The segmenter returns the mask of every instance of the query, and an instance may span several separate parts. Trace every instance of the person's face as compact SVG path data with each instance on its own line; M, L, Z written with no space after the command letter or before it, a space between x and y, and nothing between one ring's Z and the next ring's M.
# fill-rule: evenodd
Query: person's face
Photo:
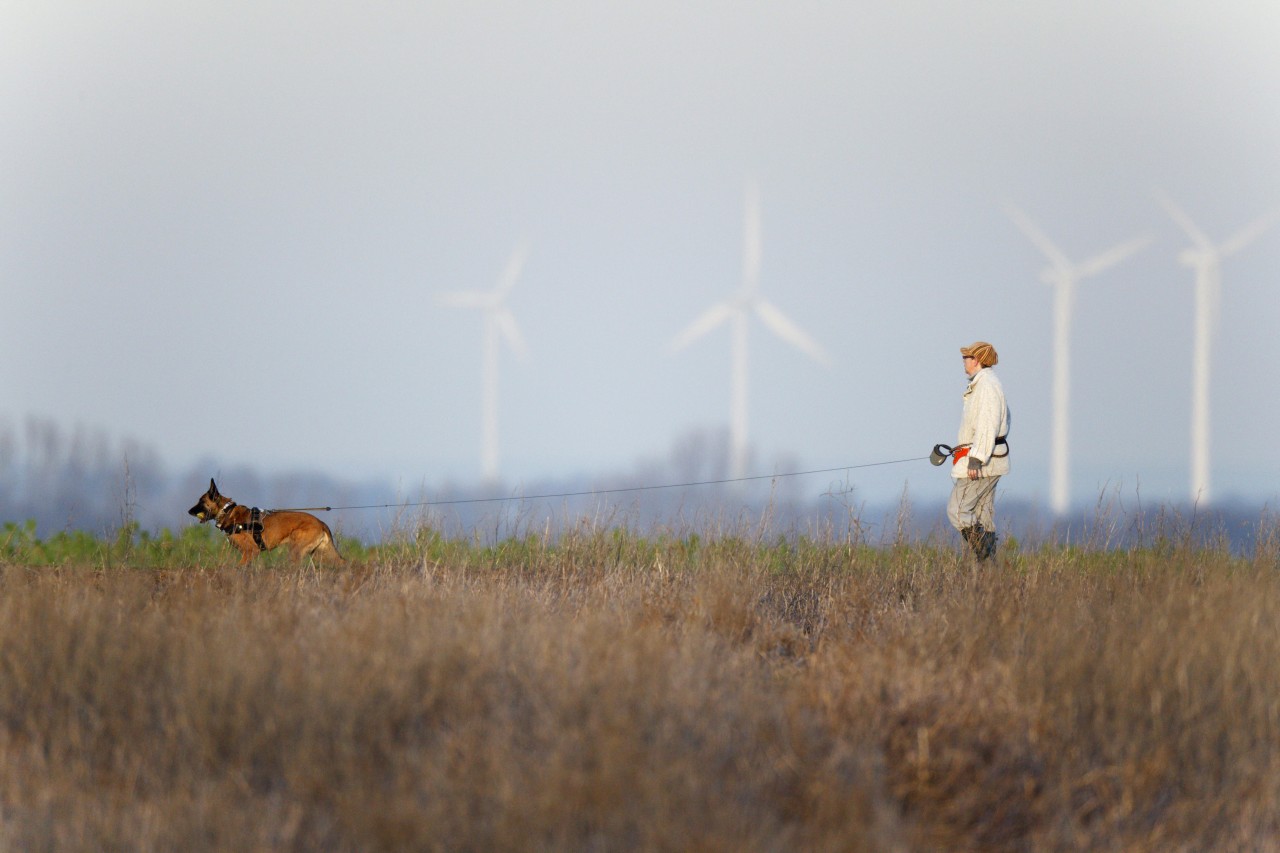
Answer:
M972 377L981 367L981 366L977 359L972 356L963 356L964 369L967 376Z

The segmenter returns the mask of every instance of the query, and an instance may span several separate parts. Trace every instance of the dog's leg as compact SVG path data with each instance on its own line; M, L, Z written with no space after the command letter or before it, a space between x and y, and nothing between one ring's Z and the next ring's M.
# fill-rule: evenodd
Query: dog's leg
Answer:
M247 566L257 554L259 550L250 537L239 534L237 534L232 541L242 554L240 562L240 566Z

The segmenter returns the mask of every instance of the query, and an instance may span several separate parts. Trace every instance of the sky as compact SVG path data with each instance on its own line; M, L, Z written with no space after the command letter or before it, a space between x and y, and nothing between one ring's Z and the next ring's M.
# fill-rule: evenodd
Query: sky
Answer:
M39 416L150 443L174 467L202 462L416 484L478 481L481 469L481 315L441 303L441 293L494 288L517 245L529 251L507 303L528 348L523 359L504 349L500 359L500 467L505 484L608 474L669 454L683 437L729 424L730 331L723 326L674 354L667 346L692 320L741 286L745 187L758 185L761 209L760 291L831 356L824 367L754 322L750 332L749 435L758 474L925 457L934 443L955 441L964 382L958 347L978 339L993 342L1013 416L1011 471L1001 492L1044 504L1049 495L1053 290L1039 278L1047 262L1004 212L1016 204L1074 261L1147 233L1148 247L1078 287L1070 346L1071 498L1083 505L1118 487L1156 503L1188 494L1194 272L1177 261L1188 240L1155 199L1163 191L1219 242L1280 204L1280 4L1266 0L1028 3L1021 0L862 2L418 2L0 2L0 421ZM1213 496L1274 503L1280 490L1273 434L1280 423L1280 225L1226 261L1212 368ZM945 476L921 463L885 468L858 481L867 500L947 491Z

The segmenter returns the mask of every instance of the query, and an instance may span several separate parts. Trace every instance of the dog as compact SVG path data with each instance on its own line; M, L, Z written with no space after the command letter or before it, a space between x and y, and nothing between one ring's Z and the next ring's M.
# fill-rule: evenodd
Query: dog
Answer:
M209 489L188 512L201 522L213 521L218 529L227 534L231 542L242 554L240 565L246 565L260 553L286 544L293 559L298 561L314 555L333 558L340 563L346 562L339 553L332 533L327 524L315 516L305 512L292 510L263 510L242 506L219 493L215 481L211 478Z

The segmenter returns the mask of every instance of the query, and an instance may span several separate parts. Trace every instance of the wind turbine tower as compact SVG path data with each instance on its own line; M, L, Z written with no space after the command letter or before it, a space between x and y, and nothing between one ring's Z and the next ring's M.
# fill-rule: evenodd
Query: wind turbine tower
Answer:
M1213 334L1216 329L1221 298L1221 261L1238 252L1267 230L1275 219L1275 213L1262 215L1221 245L1215 245L1181 208L1166 196L1158 193L1158 198L1168 214L1190 239L1192 245L1179 253L1178 260L1195 271L1195 309L1193 350L1190 496L1194 503L1208 503L1210 496L1210 366Z
M731 339L730 428L731 477L742 480L746 475L748 444L748 337L749 319L753 314L774 334L822 364L830 364L827 354L812 339L759 293L759 274L761 258L761 221L759 191L754 182L748 181L745 196L745 211L742 286L735 295L714 305L701 315L670 343L669 350L675 353L728 320L730 324Z
M455 307L481 310L483 314L482 339L482 474L486 482L495 482L499 475L498 386L498 367L500 343L503 339L518 358L526 354L525 343L506 301L522 270L528 250L528 243L521 243L515 249L495 288L490 291L468 291L443 294L438 298L441 303Z
M1051 454L1050 467L1050 501L1053 512L1061 516L1070 508L1069 461L1070 339L1076 289L1081 280L1094 276L1124 260L1148 244L1152 235L1143 235L1115 246L1080 264L1074 264L1068 258L1023 211L1007 202L1003 208L1015 225L1045 256L1050 264L1039 275L1042 281L1054 288L1054 315Z

